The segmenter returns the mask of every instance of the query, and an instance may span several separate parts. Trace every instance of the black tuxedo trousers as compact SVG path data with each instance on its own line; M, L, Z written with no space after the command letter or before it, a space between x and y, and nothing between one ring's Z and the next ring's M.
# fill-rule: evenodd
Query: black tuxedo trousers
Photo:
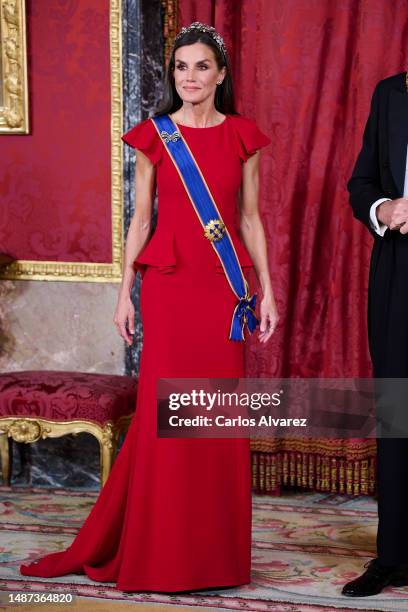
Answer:
M373 364L374 375L379 378L408 378L408 237L388 230L383 239L376 242L373 250L370 273L368 318L370 351ZM377 550L379 559L386 565L408 564L408 438L377 438L377 462L378 508L379 522L377 536Z

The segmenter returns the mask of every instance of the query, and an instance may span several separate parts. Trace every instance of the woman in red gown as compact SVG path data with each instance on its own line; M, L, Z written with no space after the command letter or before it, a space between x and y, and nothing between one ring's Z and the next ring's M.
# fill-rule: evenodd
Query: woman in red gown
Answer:
M178 174L151 119L138 124L121 138L137 150L136 179L136 209L127 238L123 279L114 320L122 336L130 343L135 313L129 297L136 270L142 275L140 299L144 334L136 412L109 477L87 519L69 547L19 568L23 575L50 577L82 572L95 581L112 582L122 591L154 591L171 592L240 585L250 582L251 552L251 489L249 438L158 438L156 428L156 383L158 378L244 377L243 343L228 339L232 315L237 301L214 249L203 235L202 227ZM229 62L221 37L207 26L193 24L178 35L170 59L162 111L170 114L194 155L228 229L244 272L255 264L263 294L260 310L260 342L268 341L278 320L268 271L265 238L257 207L258 149L270 143L252 121L235 113ZM155 183L158 188L158 223L152 239L148 239ZM240 227L248 252L237 234ZM237 197L242 186L240 211Z

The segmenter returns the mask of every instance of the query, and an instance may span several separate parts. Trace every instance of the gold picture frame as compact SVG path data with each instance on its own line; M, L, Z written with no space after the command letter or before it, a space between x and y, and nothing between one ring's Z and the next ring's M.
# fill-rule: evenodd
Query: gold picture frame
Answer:
M27 65L25 0L0 0L0 134L29 134L28 94Z
M123 180L122 143L121 139L123 123L122 105L123 101L122 86L122 37L121 0L110 0L109 8L110 14L110 54L111 76L111 212L112 234L112 263L17 260L2 268L0 272L0 279L17 280L76 281L101 282L120 282L122 275L123 243ZM19 5L23 7L23 0L0 0L1 14L3 19L5 5ZM18 16L23 16L23 8Z
M16 260L0 269L0 279L20 280L73 281L104 282L120 282L122 275L122 267L124 243L123 226L123 172L122 143L121 139L123 123L122 56L122 0L110 0L110 52L111 74L111 183L112 263L72 262L56 261ZM19 24L16 31L22 37L20 45L22 73L22 82L27 83L26 42L25 9L23 0L0 0L1 12L1 32L0 49L5 35L9 31L6 27L4 6L9 5L7 16L15 15ZM164 11L164 20L165 60L166 62L177 31L177 0L161 0ZM24 109L25 115L25 130L20 130L20 133L28 133L28 102L27 85L25 85ZM17 133L17 128L2 130L0 125L0 133ZM0 69L0 81L2 82Z
M178 28L178 0L162 0L162 4L164 11L163 36L164 36L164 56L165 64L167 65L170 55L170 54Z

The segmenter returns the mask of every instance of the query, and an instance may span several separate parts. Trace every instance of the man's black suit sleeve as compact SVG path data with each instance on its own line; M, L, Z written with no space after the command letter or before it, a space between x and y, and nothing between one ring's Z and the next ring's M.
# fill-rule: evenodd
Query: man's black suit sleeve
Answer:
M379 161L379 92L380 82L376 87L372 97L370 113L364 131L362 147L358 157L351 177L347 185L350 195L350 203L352 207L354 216L356 218L366 225L371 232L374 233L370 222L370 208L375 201L381 198L386 197L381 188L381 183Z

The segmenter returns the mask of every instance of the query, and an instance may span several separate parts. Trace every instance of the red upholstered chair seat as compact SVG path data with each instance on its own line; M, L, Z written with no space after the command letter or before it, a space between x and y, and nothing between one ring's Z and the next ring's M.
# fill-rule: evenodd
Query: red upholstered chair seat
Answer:
M93 421L102 425L108 420L116 421L119 417L131 414L135 409L137 386L137 379L124 376L103 374L51 371L25 371L0 374L0 417L7 416L15 416L40 417L51 420L60 421L79 419Z
M20 371L0 375L0 450L3 478L5 482L10 483L10 466L9 439L29 443L44 438L84 432L90 433L98 439L100 447L101 471L101 480L102 484L106 481L112 465L120 433L127 430L136 407L137 379L118 375L54 371Z

